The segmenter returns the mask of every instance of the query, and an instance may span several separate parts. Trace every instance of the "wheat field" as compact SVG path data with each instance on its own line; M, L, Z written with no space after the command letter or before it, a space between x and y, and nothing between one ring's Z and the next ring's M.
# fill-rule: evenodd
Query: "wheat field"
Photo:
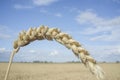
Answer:
M13 63L11 69L10 73L8 77L8 80L97 80L95 76L91 74L87 68L82 64L78 63L58 63L60 64L54 63L45 63L47 64L43 63ZM105 80L120 80L120 65L119 63L115 64L117 63L105 63L103 64L98 64L104 69L106 76L105 74L106 78ZM0 80L4 80L5 73L8 63L0 63Z

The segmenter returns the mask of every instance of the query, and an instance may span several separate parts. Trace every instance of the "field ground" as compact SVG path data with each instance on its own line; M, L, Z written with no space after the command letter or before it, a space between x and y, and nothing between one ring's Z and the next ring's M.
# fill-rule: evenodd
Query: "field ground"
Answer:
M56 64L52 64L48 63L50 64L38 63L13 63L8 79L9 80L97 80L95 76L90 73L85 67L83 64L76 63L72 63ZM120 64L110 63L105 63L103 64L99 64L104 70L106 73L106 79L104 80L120 80ZM5 72L8 64L6 63L0 63L0 80L4 80Z

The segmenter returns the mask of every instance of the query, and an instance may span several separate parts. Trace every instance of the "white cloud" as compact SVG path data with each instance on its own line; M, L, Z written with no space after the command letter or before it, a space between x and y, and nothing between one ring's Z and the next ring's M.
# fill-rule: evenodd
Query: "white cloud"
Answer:
M0 52L3 52L7 49L4 48L0 48Z
M118 16L114 18L110 19L106 19L97 15L97 14L92 11L87 10L87 11L82 12L78 15L76 19L79 24L85 24L89 25L86 29L81 32L82 34L91 35L98 35L93 37L93 38L90 39L93 40L100 40L107 41L105 40L110 41L118 41L120 38L119 31L120 33L120 16Z
M38 6L47 6L57 1L58 0L33 0L33 3Z
M30 0L32 1L32 5L30 4L28 5L16 4L13 6L15 9L31 9L36 7L34 6L47 6L53 3L59 1L57 0ZM44 12L43 10L42 12Z
M10 53L10 51L5 48L0 48L0 53Z
M117 51L120 53L120 46Z
M62 17L62 14L60 13L56 13L55 16L58 17Z
M16 4L14 6L15 9L29 9L33 8L33 6L29 6L25 5L24 7L24 5Z
M33 50L29 50L30 53L35 53L37 51Z
M56 50L53 51L49 54L52 56L58 55L60 53Z

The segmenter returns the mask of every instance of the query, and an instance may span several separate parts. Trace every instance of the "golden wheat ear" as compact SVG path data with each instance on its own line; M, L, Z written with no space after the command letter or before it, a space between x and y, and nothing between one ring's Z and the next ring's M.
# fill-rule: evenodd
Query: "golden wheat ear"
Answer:
M71 49L76 56L81 59L82 63L86 65L93 74L95 74L98 79L103 79L104 77L104 71L97 65L96 61L92 58L88 52L88 51L83 48L82 47L80 43L73 39L72 38L71 36L66 33L61 32L58 28L49 28L45 26L40 26L42 27L35 28L31 28L27 31L21 31L23 32L19 33L19 35L18 39L14 41L13 47L14 49L11 55L9 62L8 68L6 72L5 79L3 80L7 80L10 69L14 55L19 51L20 47L23 47L27 45L31 42L37 40L41 40L45 39L53 41L53 39L55 40L69 49Z

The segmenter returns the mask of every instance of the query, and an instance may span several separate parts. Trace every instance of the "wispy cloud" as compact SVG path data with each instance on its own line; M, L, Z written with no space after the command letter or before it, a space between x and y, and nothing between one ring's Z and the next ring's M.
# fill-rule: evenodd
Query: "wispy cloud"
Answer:
M53 13L43 8L41 10L40 8L40 13L43 13L45 15L53 16L61 18L63 15L62 14L57 12L55 13Z
M3 52L1 53L5 52L5 48L0 48L0 52Z
M36 7L37 6L47 6L53 4L53 3L59 1L57 0L29 0L33 3L31 4L24 5L20 3L21 4L14 4L13 8L14 7L16 9L32 9Z
M11 36L7 34L1 34L0 32L0 39L7 39L11 38Z
M57 17L62 17L62 14L61 13L60 13L53 14Z
M8 61L9 59L9 58L11 51L10 51L7 49L3 47L0 47L0 61Z
M32 9L34 7L32 6L23 5L19 4L15 4L14 7L16 9Z
M35 5L40 6L47 6L59 0L32 0Z
M115 46L111 45L112 46L108 45L106 46L104 45L102 46L86 46L87 49L94 58L98 61L109 61L113 62L114 61L118 61L116 60L120 61L120 57L119 59L120 55L120 46L114 45Z
M118 41L120 38L119 31L120 33L120 26L119 28L120 24L120 16L118 16L114 18L110 19L106 19L97 15L95 12L87 10L88 11L84 11L79 14L76 19L79 24L86 24L90 26L86 28L82 33L88 35L97 35L90 39L93 40L101 40L105 41L103 40L107 41L105 40L110 41Z
M10 53L10 51L5 48L1 47L3 48L0 48L0 52L1 54L4 53Z
M41 10L40 8L40 13L48 14L47 13L49 12L47 10L42 8Z
M30 53L36 53L36 51L34 50L29 50Z
M120 4L120 0L113 0L113 2L115 2L119 4Z
M59 54L60 53L56 50L52 51L50 54L51 56L55 56Z
M64 9L72 13L79 13L81 10L79 8L71 6L67 7L69 6L62 7L64 8Z

